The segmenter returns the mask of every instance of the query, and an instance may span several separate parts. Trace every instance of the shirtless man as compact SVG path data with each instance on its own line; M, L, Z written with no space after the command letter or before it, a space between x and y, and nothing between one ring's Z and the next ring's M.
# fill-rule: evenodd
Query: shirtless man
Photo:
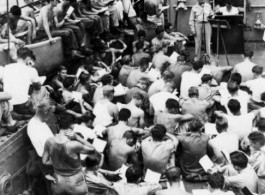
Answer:
M139 108L142 105L144 97L143 96L141 93L135 93L132 98L132 99L129 103L125 105L121 105L120 103L117 104L118 108L120 105L122 108L126 108L131 111L131 116L128 121L128 126L132 127L136 127L143 128L145 127L144 115L144 111Z
M31 44L31 40L36 38L36 23L34 19L30 17L23 15L22 14L21 9L17 6L12 6L10 10L9 17L9 22L10 28L11 30L14 35L18 33L22 30L24 31L27 30L27 44ZM25 24L25 26L18 29L18 21L21 20L27 21Z
M165 26L164 25L164 17L163 10L159 9L162 7L163 2L160 0L144 0L144 7L145 11L147 14L147 20L156 24L156 26L161 27Z
M154 124L161 124L165 126L167 130L168 133L173 134L174 134L175 130L177 126L180 122L192 120L194 117L190 114L181 115L179 110L179 106L178 102L174 99L168 99L166 102L166 110L162 112L157 112L155 113Z
M172 168L167 169L165 173L165 174L170 186L170 188L162 190L156 192L155 195L170 195L174 194L183 195L188 195L190 194L184 191L180 187L180 180L181 172L179 168L175 167L170 167Z
M138 69L131 71L131 72L128 77L126 83L126 87L131 88L135 86L136 86L140 79L145 78L152 82L156 81L154 79L154 78L148 75L147 74L146 72L148 68L150 60L149 58L142 58L140 61L140 65Z
M145 40L146 34L144 30L139 30L137 34L138 38L138 40L134 41L132 45L133 49L133 53L136 53L137 49L136 48L136 43L141 42L145 43L144 44L143 51L148 53L150 48L150 44L149 42Z
M126 131L124 134L122 139L120 140L114 140L111 142L108 156L109 164L110 169L111 171L115 171L120 168L121 168L123 164L129 163L128 160L130 158L132 164L134 165L138 165L138 159L135 150L135 148L133 147L136 143L136 136L134 132L132 131Z
M42 39L43 38L48 37L50 43L55 43L55 39L52 37L62 37L64 48L65 55L70 55L73 57L83 58L84 56L80 54L81 53L76 50L78 49L78 45L74 34L72 30L65 30L67 29L61 30L57 30L54 25L53 16L53 10L57 5L58 1L56 0L47 0L48 4L42 7L38 18L38 39ZM62 23L64 22L63 20Z
M168 48L168 44L164 42L162 42L162 44L157 46L157 53L155 54L154 55L152 62L155 67L156 68L160 70L162 74L165 70L166 70L168 66L173 65L176 63L174 60L170 59L171 58L165 55L167 52Z
M54 177L57 182L52 182L52 187L53 193L58 195L63 194L71 194L88 195L87 188L84 178L84 174L82 170L82 166L80 158L80 154L85 154L87 155L95 150L93 146L79 136L72 132L72 126L74 123L74 118L72 115L65 113L61 113L58 118L58 125L61 131L56 136L48 139L45 144L45 147L42 159L43 164L48 165L52 165L54 170Z

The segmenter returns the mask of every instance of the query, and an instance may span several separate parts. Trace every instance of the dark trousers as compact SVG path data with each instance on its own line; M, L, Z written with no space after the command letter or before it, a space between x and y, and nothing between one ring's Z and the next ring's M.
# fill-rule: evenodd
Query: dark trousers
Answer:
M79 46L79 48L82 44L84 39L85 31L85 27L84 23L80 22L74 25L65 25L61 28L63 29L70 30L68 29L72 30L75 36L77 42Z

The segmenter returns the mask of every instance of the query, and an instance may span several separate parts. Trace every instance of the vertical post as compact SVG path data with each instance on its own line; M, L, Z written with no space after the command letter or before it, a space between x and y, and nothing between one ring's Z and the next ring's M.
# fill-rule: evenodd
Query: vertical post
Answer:
M10 62L10 35L9 20L9 0L6 0L7 8L7 27L8 41L8 57L7 60L8 58L7 63L8 65Z

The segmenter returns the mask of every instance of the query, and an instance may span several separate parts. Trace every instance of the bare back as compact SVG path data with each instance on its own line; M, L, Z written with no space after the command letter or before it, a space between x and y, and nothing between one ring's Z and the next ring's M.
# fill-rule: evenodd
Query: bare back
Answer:
M168 133L173 134L174 134L176 127L179 123L179 121L177 117L177 115L175 115L167 113L157 112L156 114L155 112L154 124L161 124L165 126L166 128Z

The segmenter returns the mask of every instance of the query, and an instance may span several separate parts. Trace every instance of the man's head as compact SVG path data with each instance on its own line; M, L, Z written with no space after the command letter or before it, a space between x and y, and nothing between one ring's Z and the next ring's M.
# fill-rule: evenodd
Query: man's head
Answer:
M248 136L248 137L250 144L250 149L253 151L260 151L261 149L265 144L265 137L263 133L258 131L253 131L255 132L251 132Z
M113 86L109 85L105 85L104 87L103 85L103 96L108 99L110 100L108 101L112 101L114 97L114 93L115 91Z
M151 134L154 141L162 141L164 137L166 134L167 130L165 126L161 124L156 124L151 130Z
M175 89L175 83L171 81L172 82L167 82L164 87L163 90L164 91L172 93Z
M141 106L143 102L144 97L141 93L137 92L133 94L132 99L133 101L134 99L135 105L135 106L140 107L141 107Z
M36 114L40 117L42 121L46 122L52 114L54 110L53 109L51 102L49 98L45 98L39 102L37 106Z
M231 99L229 100L227 105L230 111L233 115L239 114L240 112L241 106L239 101L235 99Z
M166 22L164 29L165 27L165 30L169 35L173 30L172 24L168 22L167 24Z
M180 107L178 101L174 99L169 98L166 102L166 109L167 109L169 113L175 114L179 114L180 112Z
M199 96L199 92L197 87L190 87L188 91L188 94L190 98L198 98Z
M122 59L122 61L123 65L127 65L132 66L134 64L133 59L131 56L132 55L125 55Z
M155 30L156 36L159 40L163 39L164 35L164 31L163 27L159 27L161 26L157 27Z
M35 61L36 59L35 55L34 55L33 51L26 47L20 47L17 51L17 55L18 59L22 60L24 63L28 65L29 64Z
M138 81L137 85L140 89L144 90L148 87L149 81L147 78L142 78Z
M228 122L226 118L224 117L218 117L215 122L217 131L218 131L218 133L226 132L228 127Z
M226 3L226 7L229 12L232 8L232 1L231 0L227 0Z
M202 61L196 61L192 63L193 67L193 71L194 70L199 73L200 73L204 65Z
M202 121L198 118L194 118L190 123L190 131L193 132L201 132L202 129L204 125L203 125Z
M185 56L181 56L181 55L177 57L177 62L182 65L186 63L186 61Z
M213 189L223 189L224 185L224 180L225 182L224 176L220 173L215 173L211 175L208 178L208 182L211 188L211 189L215 190Z
M59 78L63 80L66 78L67 74L67 68L66 67L61 65L60 67L59 65L58 74Z
M198 0L199 5L203 5L205 2L205 0Z
M19 19L22 13L21 12L21 8L20 10L19 6L15 5L11 7L10 12L11 13L10 17L15 19Z
M244 52L244 57L247 58L252 59L254 54L254 52L249 50L248 50Z
M138 183L139 179L143 176L143 171L140 167L136 166L132 166L130 167L126 170L126 171L125 175L127 179L127 182L130 183L136 183L134 184Z
M231 153L230 152L230 156L231 162L235 170L240 171L246 168L248 164L248 159L244 153L240 151L236 151Z
M144 42L145 40L145 38L146 34L144 30L139 30L137 34L138 38L138 40Z
M56 7L59 2L59 0L46 0L48 4L50 4L52 7Z
M252 70L254 78L258 78L258 77L262 76L263 71L263 67L259 65L257 65L253 67Z
M257 124L257 127L260 132L265 133L265 118L260 118Z
M230 81L235 82L239 85L240 85L242 81L242 77L241 74L237 73L233 73L230 78Z
M228 92L231 94L232 94L236 93L239 89L239 85L237 84L238 83L230 80L227 85Z
M66 112L62 112L58 115L57 116L57 123L61 131L62 130L67 130L72 129L72 125L75 124L75 117L73 115Z
M202 83L205 84L210 85L212 81L213 78L212 75L208 74L204 74L201 78Z
M90 85L91 81L91 75L86 73L82 73L79 78L81 84L84 85Z
M141 59L139 64L140 66L140 68L141 72L145 72L149 66L150 59L147 57L145 57Z
M134 131L130 130L126 131L123 135L123 139L125 139L127 144L128 145L132 147L133 146L136 144L137 137Z
M92 152L88 155L87 156L85 159L85 164L87 169L96 171L97 170L101 167L100 166L102 159L102 155L98 152L96 150Z
M175 76L174 73L168 70L165 70L162 75L162 79L166 82L170 82L174 77Z
M101 81L103 86L108 85L113 85L113 76L109 74L106 74L102 76Z
M167 180L171 183L176 183L180 181L180 177L181 173L180 169L176 167L172 167L168 169L167 169L165 173Z
M129 109L123 108L119 111L119 121L128 122L128 120L131 116L131 111Z
M141 51L140 50L142 51L144 47L144 42L140 41L138 41L135 45L137 51Z

